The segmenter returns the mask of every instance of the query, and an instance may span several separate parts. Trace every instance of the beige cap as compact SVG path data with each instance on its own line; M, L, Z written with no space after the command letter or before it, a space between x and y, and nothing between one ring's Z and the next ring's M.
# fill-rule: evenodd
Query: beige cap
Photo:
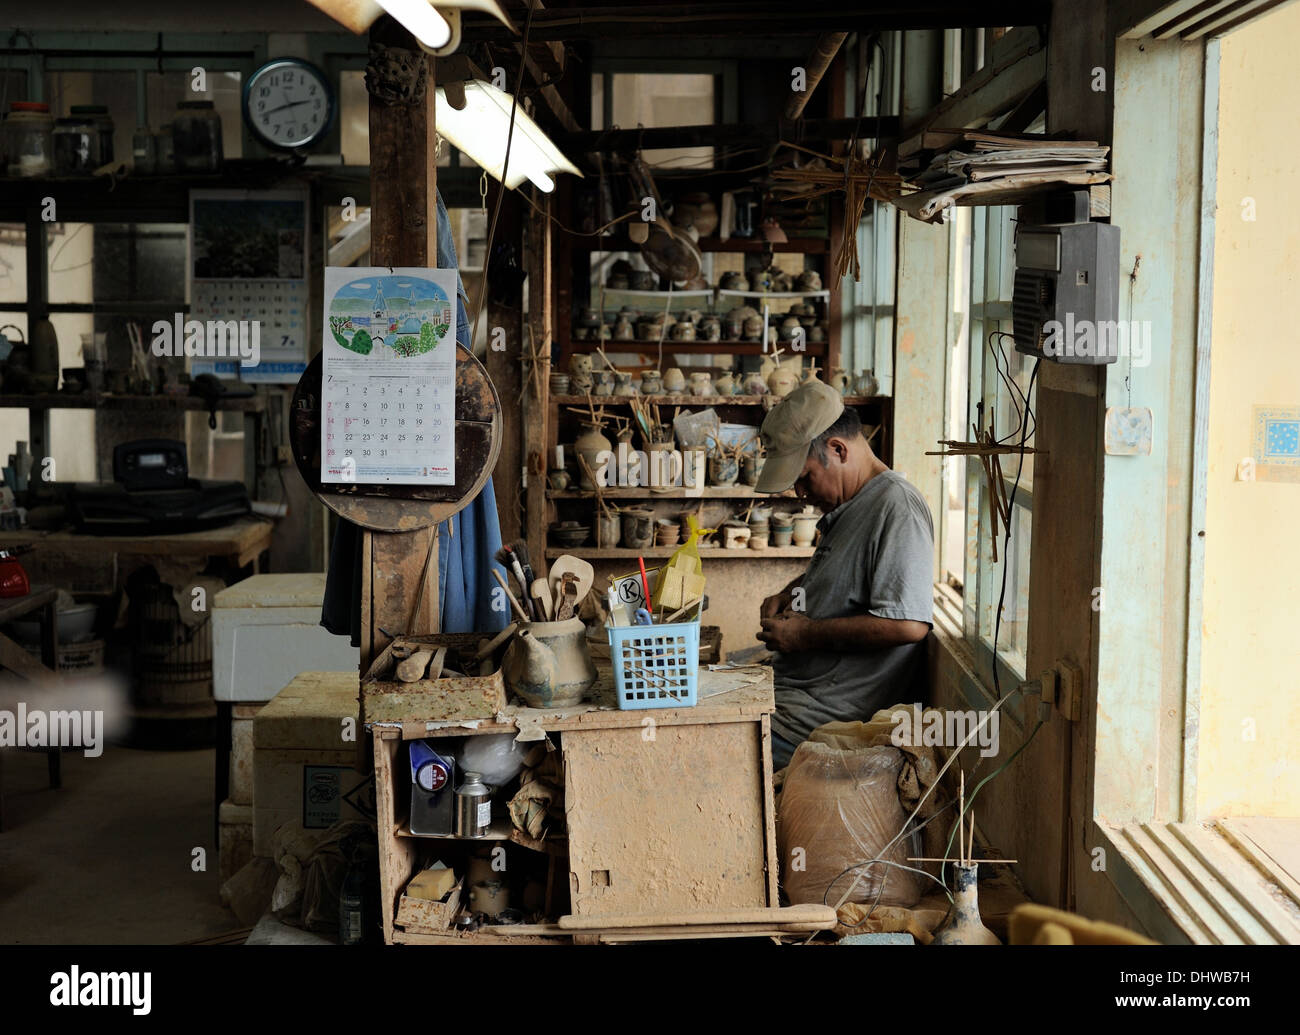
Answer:
M792 487L803 471L813 441L837 421L844 410L843 398L837 390L817 379L799 386L770 411L762 424L760 435L766 454L766 459L756 486L757 491L768 493L782 492Z

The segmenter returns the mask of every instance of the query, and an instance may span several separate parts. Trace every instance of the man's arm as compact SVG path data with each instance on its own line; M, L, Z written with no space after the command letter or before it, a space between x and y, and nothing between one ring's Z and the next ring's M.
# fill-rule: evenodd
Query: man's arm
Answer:
M914 643L923 640L931 627L926 623L912 620L883 618L871 614L823 619L810 619L801 614L787 610L770 617L764 617L758 638L771 649L783 652L830 650L838 652L855 652Z

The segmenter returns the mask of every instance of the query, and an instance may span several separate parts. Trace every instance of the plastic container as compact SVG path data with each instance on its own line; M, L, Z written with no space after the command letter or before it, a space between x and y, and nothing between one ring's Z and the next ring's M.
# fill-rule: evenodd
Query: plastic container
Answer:
M223 154L221 120L212 101L181 101L172 123L172 133L176 170L183 173L212 173L220 170Z
M47 104L36 102L12 102L5 123L5 148L8 176L25 178L49 176L53 170L53 134L54 123Z
M632 710L695 706L697 700L700 624L696 621L645 626L606 626L610 647L617 705L620 710Z

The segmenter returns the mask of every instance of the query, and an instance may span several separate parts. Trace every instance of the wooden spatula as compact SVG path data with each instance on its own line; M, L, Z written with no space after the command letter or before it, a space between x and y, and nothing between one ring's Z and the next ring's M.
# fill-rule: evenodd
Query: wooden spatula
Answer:
M550 586L545 579L538 578L533 581L530 590L530 595L538 604L543 620L555 620L555 604Z
M556 621L566 621L574 617L578 603L578 591L579 585L577 576L570 572L565 572L562 577L559 596L555 618Z

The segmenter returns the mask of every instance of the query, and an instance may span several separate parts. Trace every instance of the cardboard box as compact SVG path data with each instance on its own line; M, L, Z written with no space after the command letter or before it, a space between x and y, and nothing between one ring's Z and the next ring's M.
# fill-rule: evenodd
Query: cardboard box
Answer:
M359 756L356 739L362 735L357 714L357 677L355 673L303 672L296 677L253 718L254 761L253 768L253 797L254 855L271 857L273 833L284 823L293 823L303 830L324 830L340 819L373 817L373 785L368 777L354 769Z

